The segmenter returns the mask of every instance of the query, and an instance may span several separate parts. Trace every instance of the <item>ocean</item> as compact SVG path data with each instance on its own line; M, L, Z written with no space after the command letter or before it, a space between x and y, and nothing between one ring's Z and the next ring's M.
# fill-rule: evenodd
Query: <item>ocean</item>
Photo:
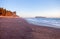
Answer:
M60 18L25 18L26 21L31 24L37 25L48 26L49 27L60 28Z

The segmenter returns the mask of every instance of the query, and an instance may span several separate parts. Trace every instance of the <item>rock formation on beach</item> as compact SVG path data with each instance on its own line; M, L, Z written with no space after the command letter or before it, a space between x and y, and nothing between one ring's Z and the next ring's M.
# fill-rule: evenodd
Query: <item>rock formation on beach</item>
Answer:
M16 15L16 11L13 12L9 10L3 9L5 8L0 8L0 17L19 17Z

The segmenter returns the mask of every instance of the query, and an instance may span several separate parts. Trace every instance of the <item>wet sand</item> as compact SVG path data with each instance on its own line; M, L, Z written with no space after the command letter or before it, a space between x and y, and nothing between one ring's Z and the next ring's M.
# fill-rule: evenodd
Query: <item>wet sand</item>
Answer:
M27 23L23 18L0 18L0 39L60 39L60 29L57 28L47 27L40 26Z

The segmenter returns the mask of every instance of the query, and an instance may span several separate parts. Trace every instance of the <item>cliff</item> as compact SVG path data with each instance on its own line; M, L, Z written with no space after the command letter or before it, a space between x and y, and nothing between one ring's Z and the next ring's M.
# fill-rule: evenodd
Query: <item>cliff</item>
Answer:
M16 11L13 12L5 9L4 8L0 8L0 17L20 17L16 15Z

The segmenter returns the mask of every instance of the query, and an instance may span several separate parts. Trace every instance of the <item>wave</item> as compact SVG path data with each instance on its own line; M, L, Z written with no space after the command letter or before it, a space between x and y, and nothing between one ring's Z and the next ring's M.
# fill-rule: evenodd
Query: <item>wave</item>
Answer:
M52 27L60 28L60 17L59 19L55 18L26 18L26 21L31 24L37 25L41 25L45 26Z

